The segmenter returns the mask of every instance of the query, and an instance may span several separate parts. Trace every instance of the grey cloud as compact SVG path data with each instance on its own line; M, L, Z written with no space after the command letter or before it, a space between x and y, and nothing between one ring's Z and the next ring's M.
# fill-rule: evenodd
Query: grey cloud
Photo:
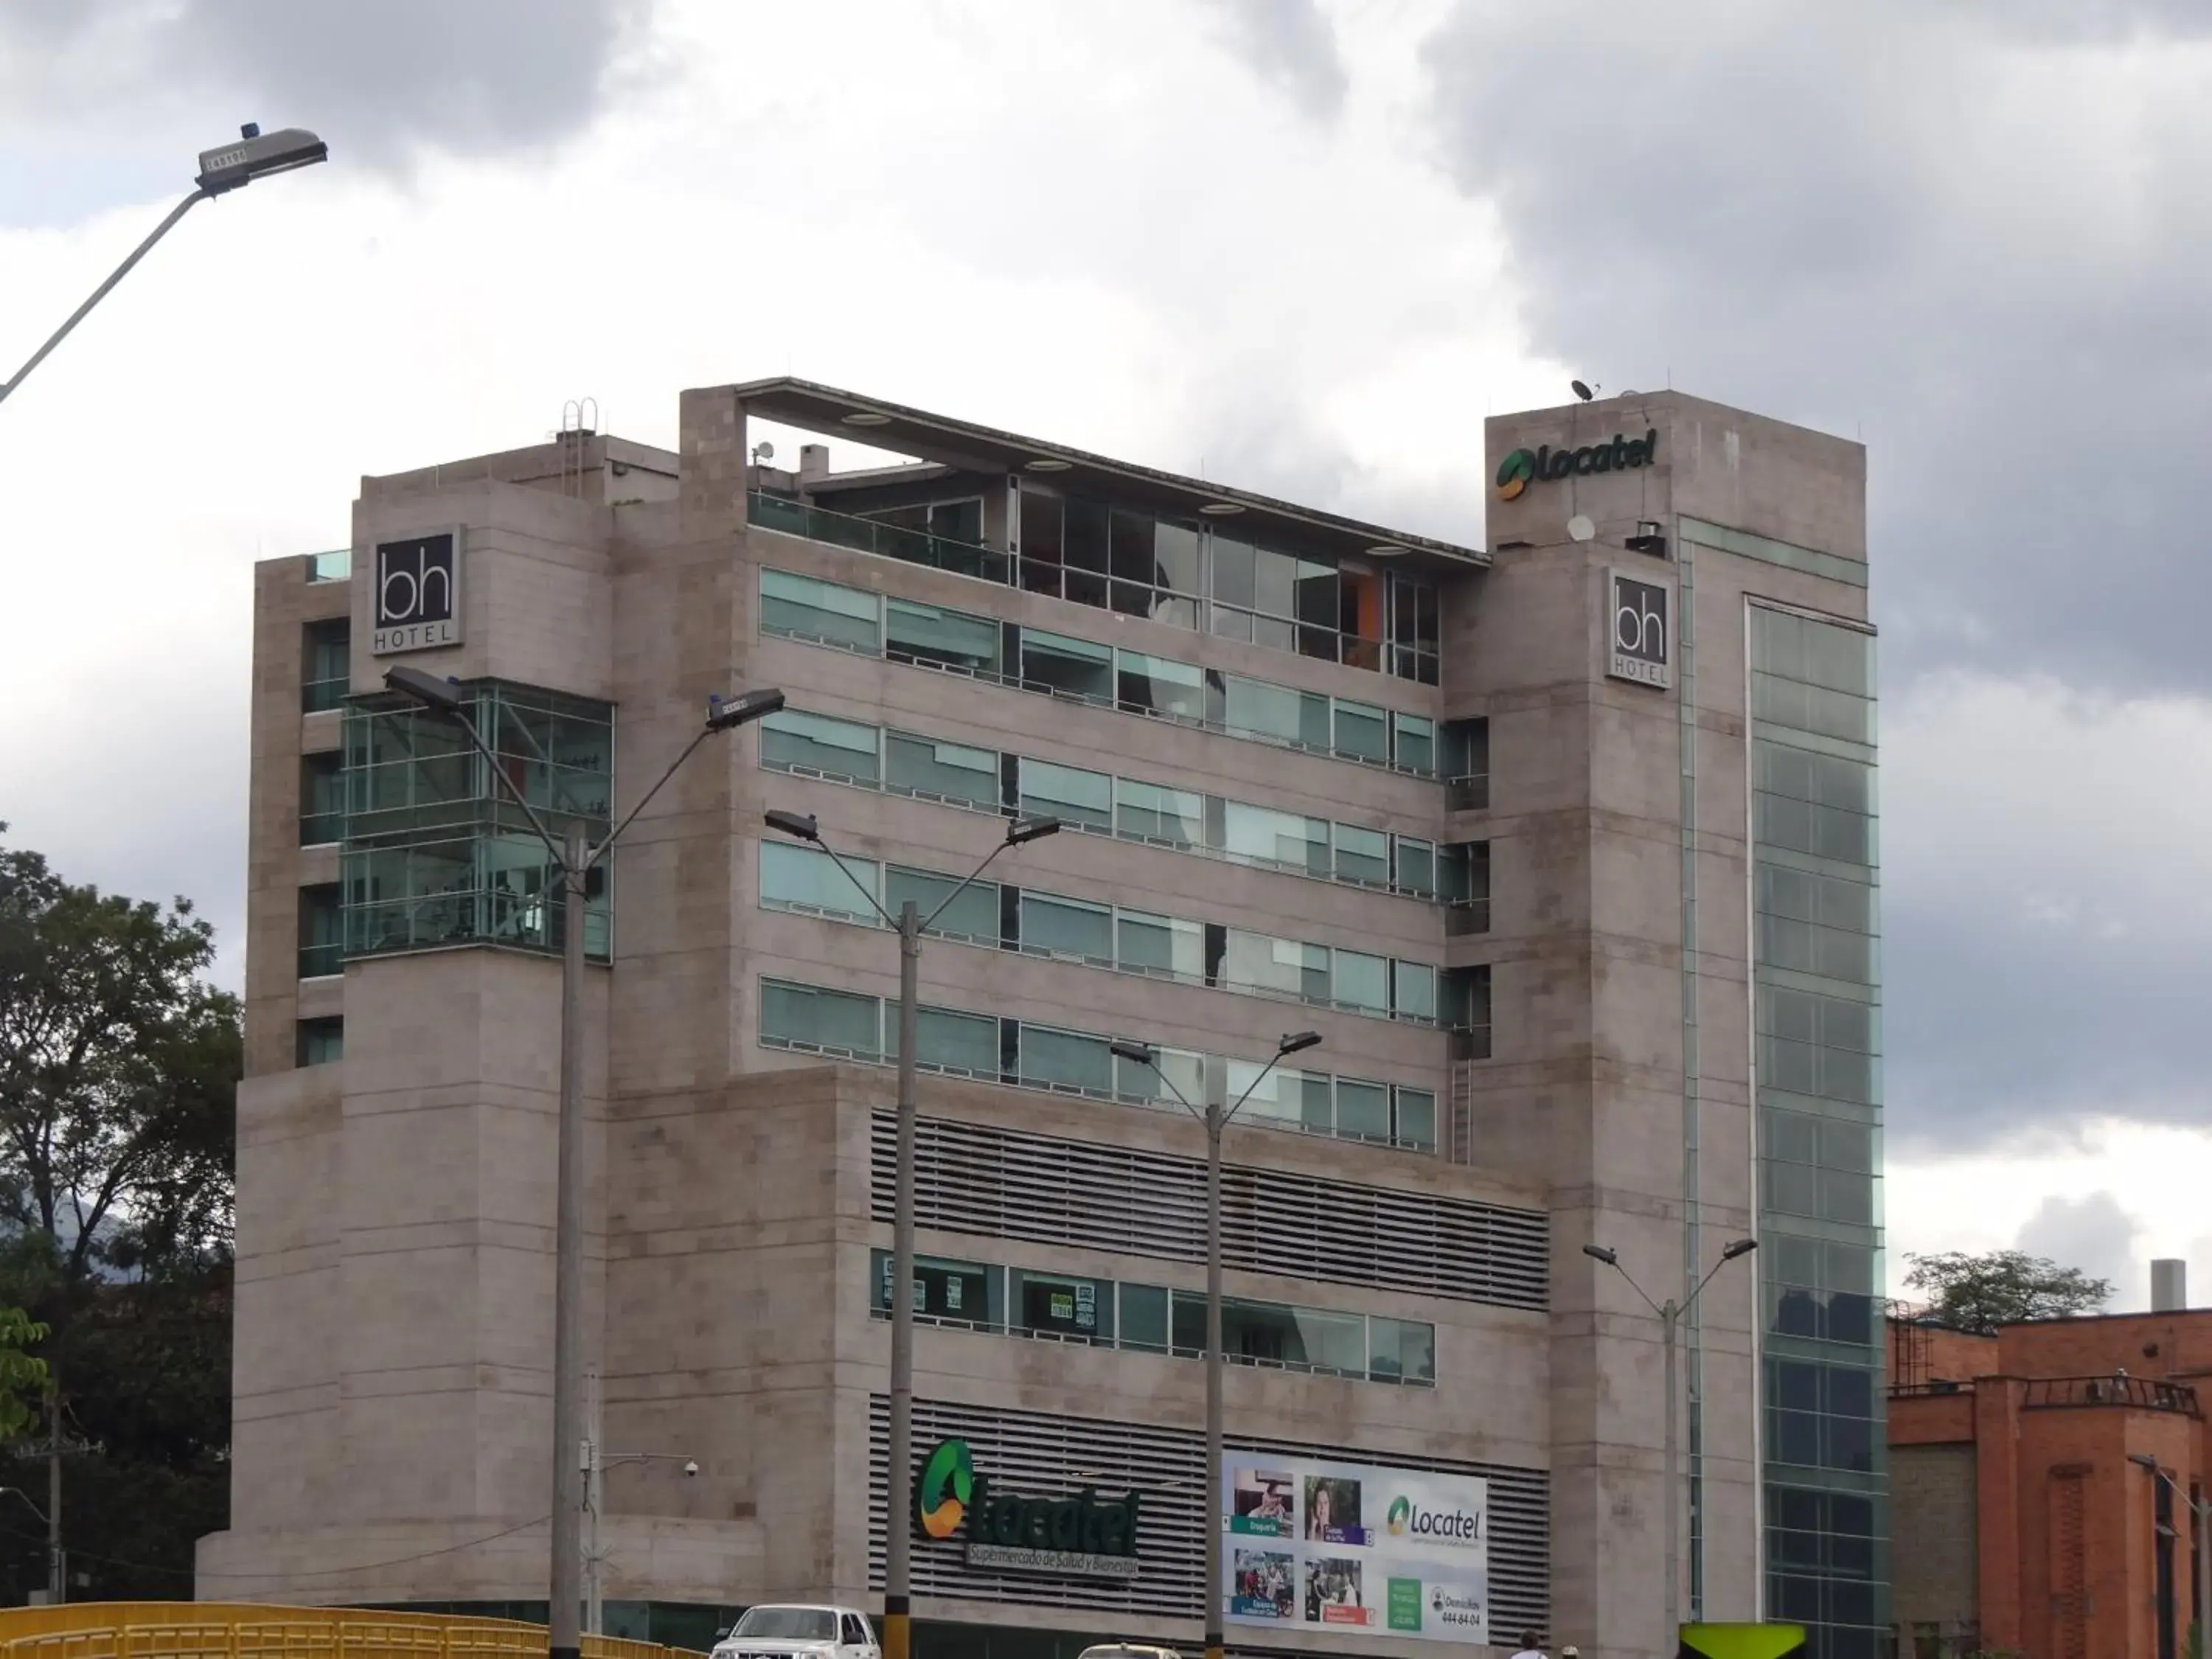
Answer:
M1566 3L1534 27L1523 6L1464 0L1425 47L1441 161L1460 188L1498 209L1534 345L1608 385L1671 383L1868 441L1878 609L1892 685L1940 661L2046 669L2114 687L2212 688L2191 605L2212 498L2212 470L2200 465L2205 386L2212 383L2212 310L2201 302L2212 214L2199 163L2212 128L2182 76L2115 84L2127 60L2107 48L2114 37L2212 27L2208 9L2142 4L1929 7L1902 0L1814 10L1720 0L1658 9Z
M2136 1258L2136 1241L2142 1226L2109 1191L2100 1191L2077 1200L2047 1196L2021 1229L2015 1243L2021 1250L2111 1281L2115 1292L2107 1310L2118 1311L2142 1305L2147 1299L2145 1286L2136 1283L2148 1274Z
M1315 0L1206 0L1207 7L1223 19L1231 48L1260 77L1286 94L1305 113L1316 120L1329 121L1341 110L1349 80L1338 51L1334 29Z
M160 126L159 138L205 146L228 136L223 125L200 131L210 107L273 125L312 126L349 161L404 174L426 150L481 155L534 152L574 135L590 124L648 11L650 0L183 0L181 4L136 0L33 0L0 16L0 91L15 118L40 113L76 121Z

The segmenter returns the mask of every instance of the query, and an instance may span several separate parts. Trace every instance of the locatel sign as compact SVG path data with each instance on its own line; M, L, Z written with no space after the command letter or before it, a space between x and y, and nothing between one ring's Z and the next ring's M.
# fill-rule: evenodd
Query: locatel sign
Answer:
M1501 501L1517 499L1534 483L1640 468L1651 463L1656 454L1656 431L1650 428L1641 439L1633 440L1617 433L1608 443L1555 450L1546 445L1533 452L1522 447L1510 453L1500 464L1495 477L1496 494Z
M964 1536L966 1564L978 1568L1093 1578L1133 1579L1139 1573L1136 1541L1140 1494L1133 1490L1120 1498L1102 1499L1089 1486L1073 1496L1040 1498L995 1491L988 1476L975 1471L970 1447L965 1440L948 1439L933 1448L914 1486L914 1520L925 1537L939 1540Z

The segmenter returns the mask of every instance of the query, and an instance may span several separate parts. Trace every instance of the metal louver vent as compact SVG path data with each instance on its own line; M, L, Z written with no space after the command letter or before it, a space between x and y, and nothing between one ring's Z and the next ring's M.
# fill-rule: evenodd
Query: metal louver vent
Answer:
M1081 1580L969 1569L961 1540L914 1537L910 1579L915 1595L1200 1619L1202 1611L1204 1435L1197 1431L918 1400L913 1405L916 1466L939 1440L957 1437L969 1442L977 1463L1007 1489L1041 1493L1073 1492L1090 1484L1105 1493L1137 1488L1143 1493L1139 1540L1141 1571L1133 1581ZM1481 1476L1488 1481L1491 1533L1489 1570L1493 1638L1522 1628L1548 1628L1548 1475L1544 1470L1494 1464L1390 1457L1352 1449L1229 1437L1227 1449ZM879 1394L871 1399L871 1514L883 1516L889 1423L888 1400ZM882 1528L871 1527L870 1584L880 1590L884 1567Z
M1548 1306L1549 1221L1544 1212L1322 1179L1258 1167L1227 1164L1223 1172L1223 1252L1227 1265L1268 1273L1537 1310ZM1061 1244L1192 1262L1204 1261L1204 1164L1199 1160L1103 1143L1060 1139L927 1116L917 1121L915 1180L917 1224L940 1231ZM892 1113L874 1115L872 1206L876 1220L890 1221L896 1135Z

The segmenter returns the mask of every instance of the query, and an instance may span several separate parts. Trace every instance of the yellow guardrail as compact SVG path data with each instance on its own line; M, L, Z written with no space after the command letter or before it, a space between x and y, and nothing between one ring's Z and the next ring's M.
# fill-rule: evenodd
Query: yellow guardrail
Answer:
M506 1620L412 1613L236 1603L114 1602L0 1610L0 1659L544 1659L548 1648L546 1627ZM587 1635L581 1639L585 1659L676 1659L688 1651L648 1643Z

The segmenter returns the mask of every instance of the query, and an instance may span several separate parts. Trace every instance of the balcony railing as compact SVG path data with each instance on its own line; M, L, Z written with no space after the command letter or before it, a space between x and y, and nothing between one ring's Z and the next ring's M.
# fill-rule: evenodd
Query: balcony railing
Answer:
M2188 1385L2115 1375L2031 1379L2027 1383L2023 1408L2031 1409L2117 1406L2200 1417L2201 1413L2195 1389Z

